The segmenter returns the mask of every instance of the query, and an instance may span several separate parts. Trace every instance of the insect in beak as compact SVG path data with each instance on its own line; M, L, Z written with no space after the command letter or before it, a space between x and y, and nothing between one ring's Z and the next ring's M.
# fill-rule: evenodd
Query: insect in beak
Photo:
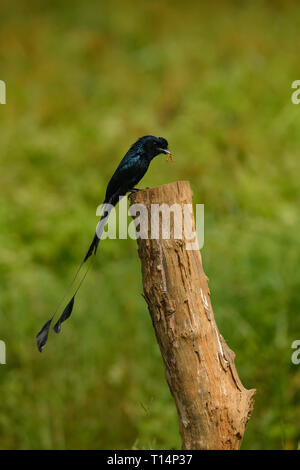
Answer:
M172 162L174 161L172 155L170 151L166 149L159 148L158 150L162 153L166 154L167 156L166 161L171 160Z

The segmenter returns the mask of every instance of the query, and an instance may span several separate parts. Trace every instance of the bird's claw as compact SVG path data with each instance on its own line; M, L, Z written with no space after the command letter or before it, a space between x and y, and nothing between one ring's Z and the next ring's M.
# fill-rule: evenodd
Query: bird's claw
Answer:
M142 190L138 188L133 188L129 191L129 195L133 194L140 191Z

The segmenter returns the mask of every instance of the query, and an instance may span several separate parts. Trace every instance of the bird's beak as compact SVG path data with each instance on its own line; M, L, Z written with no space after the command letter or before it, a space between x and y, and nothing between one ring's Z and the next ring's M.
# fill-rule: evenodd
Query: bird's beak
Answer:
M167 161L170 159L173 163L173 160L171 152L169 150L161 148L158 148L158 150L162 153L166 154L167 156L166 162Z

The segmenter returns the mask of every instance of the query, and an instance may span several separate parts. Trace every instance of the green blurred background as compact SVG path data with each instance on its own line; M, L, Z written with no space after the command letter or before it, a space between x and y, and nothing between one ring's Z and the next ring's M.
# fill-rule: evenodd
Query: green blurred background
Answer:
M107 183L121 157L138 137L149 133L167 138L176 158L175 164L166 164L162 158L154 160L141 186L154 186L178 180L190 180L196 202L205 204L205 243L202 253L205 271L209 277L216 320L225 339L236 354L236 366L246 388L257 388L255 407L244 437L243 449L296 449L300 440L300 367L291 363L291 343L300 337L300 251L299 247L300 107L291 103L291 82L299 78L299 55L300 5L293 1L210 2L206 6L197 1L115 1L105 2L12 0L1 4L0 53L0 78L7 84L7 104L0 106L1 125L0 142L1 167L0 338L7 343L7 365L0 365L0 449L167 449L180 447L176 410L164 378L162 362L142 292L140 265L134 240L108 240L103 243L94 268L81 291L70 322L66 323L61 336L52 335L42 355L37 352L34 336L55 309L90 240L96 224L95 209L102 201Z

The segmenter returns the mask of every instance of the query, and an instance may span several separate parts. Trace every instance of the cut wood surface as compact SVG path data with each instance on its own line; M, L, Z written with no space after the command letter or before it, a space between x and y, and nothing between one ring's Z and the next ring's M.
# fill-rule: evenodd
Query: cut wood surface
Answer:
M186 239L174 239L172 232L170 239L163 239L160 234L158 239L151 239L151 204L171 204L178 203L183 208L183 204L192 204L192 191L188 181L180 181L154 188L142 190L129 196L131 204L144 204L148 210L148 214L140 214L141 225L148 222L148 239L138 239L138 251L142 267L143 295L147 303L164 363L166 378L177 408L183 449L239 449L253 406L255 389L247 390L239 378L234 362L235 354L227 345L217 327L211 304L207 277L203 270L200 250L186 250ZM182 214L177 212L171 220L171 228L182 223ZM223 261L215 259L216 264Z

